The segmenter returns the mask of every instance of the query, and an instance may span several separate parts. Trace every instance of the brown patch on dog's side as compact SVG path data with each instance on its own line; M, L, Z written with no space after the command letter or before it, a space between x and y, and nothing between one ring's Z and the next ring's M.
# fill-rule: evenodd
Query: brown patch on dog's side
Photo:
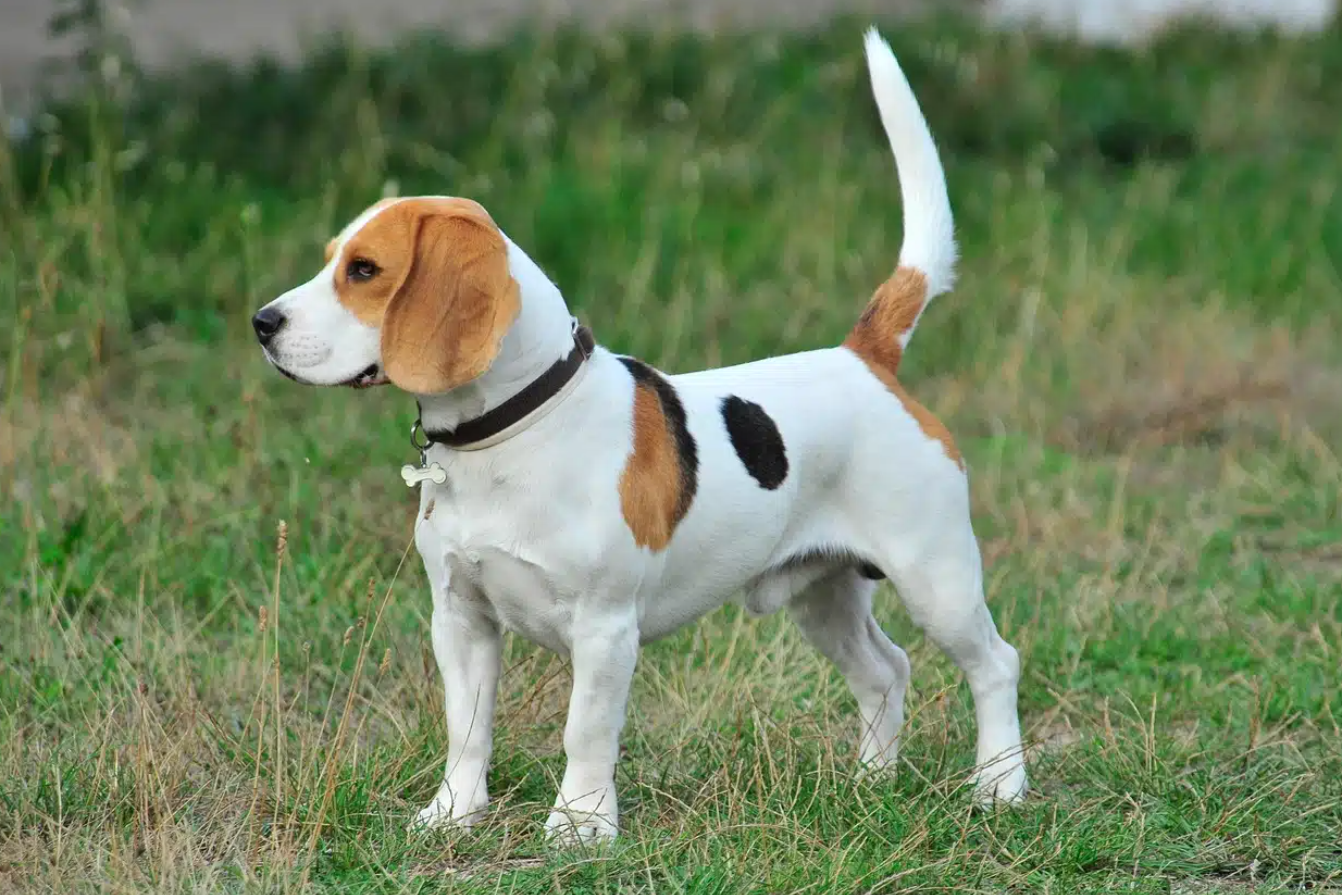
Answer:
M632 449L619 482L622 513L637 545L659 551L667 547L678 525L689 510L697 489L697 447L687 428L684 409L673 387L653 369L633 359L621 358L634 377L633 428Z
M895 374L902 358L902 350L899 339L913 328L927 301L927 280L922 273L914 268L901 266L877 289L856 325L843 342L870 364L875 364Z
M440 393L470 381L486 371L497 355L499 345L520 310L519 288L509 271L506 242L491 218L479 204L462 198L392 200L345 241L333 274L339 301L364 324L381 328L382 360L387 376L400 388L420 394ZM350 277L352 263L357 261L371 263L377 272L366 280Z
M927 437L940 442L947 456L964 470L963 458L949 431L939 419L910 395L897 380L896 374L902 355L899 338L912 329L926 303L927 285L925 275L911 267L899 267L891 277L878 288L858 322L842 344L854 352L901 403L914 419Z
M671 539L676 521L675 507L680 493L679 467L669 429L656 394L649 388L640 385L635 387L633 422L634 432L633 449L621 477L619 487L623 515L636 543L656 551L664 549Z

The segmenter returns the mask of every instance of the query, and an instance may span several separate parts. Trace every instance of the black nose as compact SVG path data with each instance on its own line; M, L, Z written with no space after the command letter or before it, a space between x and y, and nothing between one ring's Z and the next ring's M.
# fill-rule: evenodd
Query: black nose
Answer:
M286 320L285 314L274 307L265 307L252 318L253 327L260 342L265 345L280 331Z

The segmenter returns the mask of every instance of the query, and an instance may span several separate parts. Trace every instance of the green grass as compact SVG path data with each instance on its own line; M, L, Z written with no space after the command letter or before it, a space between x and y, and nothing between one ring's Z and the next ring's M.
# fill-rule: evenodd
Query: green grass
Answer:
M99 84L54 107L30 142L0 148L0 309L9 325L0 397L0 891L75 892L349 892L1239 892L1342 888L1342 463L1342 355L1342 155L1334 114L1342 103L1342 31L1296 41L1178 33L1143 55L969 31L953 22L887 27L943 149L964 255L959 286L925 316L904 367L907 386L950 424L968 457L992 612L1025 661L1021 695L1035 794L1019 812L971 811L972 711L964 681L883 593L878 614L915 664L904 759L894 782L854 780L855 709L839 677L781 616L754 621L729 608L643 652L619 770L624 836L607 852L553 853L540 833L558 778L567 667L524 642L510 639L492 781L496 813L477 831L412 839L402 828L435 791L446 746L422 570L408 545L415 497L398 480L414 405L395 394L306 390L277 377L248 338L250 312L316 270L327 237L386 190L474 196L551 273L603 343L676 371L838 342L895 258L900 239L898 187L867 88L857 22L809 36L517 36L501 47L466 50L421 37L384 52L319 47L299 69L198 67L125 85Z

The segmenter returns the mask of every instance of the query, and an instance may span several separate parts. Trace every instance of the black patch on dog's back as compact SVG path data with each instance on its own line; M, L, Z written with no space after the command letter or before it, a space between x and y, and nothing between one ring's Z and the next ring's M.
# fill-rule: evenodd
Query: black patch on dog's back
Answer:
M764 409L759 405L734 395L728 395L721 401L721 411L732 446L747 472L766 490L778 489L786 478L788 469L785 445L776 424Z
M688 429L685 409L674 387L663 376L650 366L635 358L622 356L618 359L624 364L634 378L636 384L651 388L659 400L665 417L671 428L681 472L681 488L676 507L676 518L678 522L687 513L697 491L697 473L698 467L697 444Z

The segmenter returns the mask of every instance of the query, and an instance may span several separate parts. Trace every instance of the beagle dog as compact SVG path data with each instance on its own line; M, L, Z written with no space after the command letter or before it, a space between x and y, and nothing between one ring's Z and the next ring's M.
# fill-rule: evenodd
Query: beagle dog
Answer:
M1018 655L1000 636L987 606L963 460L945 426L905 391L895 373L929 299L951 288L956 249L943 169L919 106L888 44L872 28L864 39L871 84L895 161L904 207L904 240L896 270L878 289L842 345L674 376L601 347L573 320L560 291L478 203L459 197L384 199L362 213L329 243L321 273L261 308L252 321L267 360L288 377L312 385L365 387L389 382L417 399L420 416L412 437L421 459L401 472L421 493L414 537L432 590L431 640L444 683L448 749L443 783L415 823L470 825L484 814L503 632L508 629L572 660L572 691L563 738L566 767L546 830L581 843L616 836L619 815L613 774L638 650L733 599L757 615L787 609L809 641L838 667L855 697L861 719L858 758L867 771L891 768L896 759L910 669L906 654L883 633L870 611L877 580L889 577L914 620L966 675L974 699L977 725L976 793L986 803L1020 801L1028 791L1017 709Z

